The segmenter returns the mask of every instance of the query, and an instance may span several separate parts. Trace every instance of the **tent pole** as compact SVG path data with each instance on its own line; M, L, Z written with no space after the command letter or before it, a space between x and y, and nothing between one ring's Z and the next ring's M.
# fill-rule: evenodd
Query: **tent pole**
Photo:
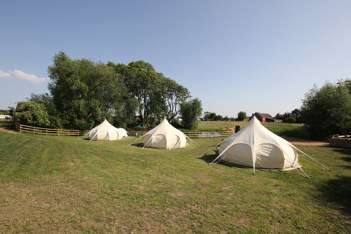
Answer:
M302 168L298 168L298 170L304 177L309 178L311 177L306 173L305 172Z
M222 153L217 156L211 163L215 163L228 149L234 145L238 144L236 143L232 144L231 144L226 147L222 152Z
M296 150L300 152L313 162L320 166L322 168L326 170L329 170L329 168L324 165L316 160L314 158L303 151L296 147L291 144Z
M255 175L255 160L256 162L255 158L255 154L254 145L253 147L249 147L251 148L252 158L252 163L253 171L253 175Z
M90 141L92 141L98 133L100 129L99 128L91 139L90 137Z

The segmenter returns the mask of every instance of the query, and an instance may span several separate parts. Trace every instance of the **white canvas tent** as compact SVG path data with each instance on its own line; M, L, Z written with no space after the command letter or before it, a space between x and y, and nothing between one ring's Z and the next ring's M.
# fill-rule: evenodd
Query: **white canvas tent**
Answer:
M117 128L112 125L105 119L101 124L95 127L91 130L89 131L88 138L91 140L105 140L109 141L118 140L128 136L126 130L122 128Z
M160 124L146 133L143 137L144 147L159 148L172 149L179 148L183 148L186 146L187 142L187 137L184 133L179 130L175 128L165 119L160 123Z
M250 167L255 171L255 168L262 168L288 170L302 168L298 161L299 156L298 152L304 153L289 142L273 133L263 126L260 121L253 117L246 128L245 128L233 135L225 139L219 148L219 155L213 162L218 160L239 165Z

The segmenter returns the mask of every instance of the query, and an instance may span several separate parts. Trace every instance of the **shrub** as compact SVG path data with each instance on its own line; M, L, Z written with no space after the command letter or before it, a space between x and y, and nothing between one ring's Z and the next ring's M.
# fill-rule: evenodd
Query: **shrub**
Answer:
M21 102L17 104L15 115L15 120L20 123L29 125L42 127L46 127L50 126L49 116L43 104L29 101L30 102Z

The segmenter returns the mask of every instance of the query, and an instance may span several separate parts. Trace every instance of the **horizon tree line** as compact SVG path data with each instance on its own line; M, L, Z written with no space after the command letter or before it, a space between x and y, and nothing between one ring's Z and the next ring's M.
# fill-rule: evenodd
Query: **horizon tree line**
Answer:
M49 93L32 95L28 102L20 102L16 109L17 120L41 126L80 129L88 129L94 126L106 118L114 124L123 127L152 127L164 118L172 122L182 114L182 118L190 122L182 125L192 128L202 111L200 99L191 99L190 91L185 87L156 70L151 64L144 61L134 61L127 64L120 64L111 62L105 63L97 63L87 59L71 59L64 52L60 52L54 56L53 63L48 69L50 81L48 87ZM195 112L184 111L190 106Z

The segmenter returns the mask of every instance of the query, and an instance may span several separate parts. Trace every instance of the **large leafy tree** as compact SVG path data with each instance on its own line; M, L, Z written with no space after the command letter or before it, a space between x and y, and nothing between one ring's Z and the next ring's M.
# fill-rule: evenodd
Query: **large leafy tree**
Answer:
M162 78L161 74L157 73L151 64L147 63L143 61L136 61L128 64L126 72L124 78L125 83L133 96L135 96L138 102L138 108L137 108L139 116L144 125L149 125L159 117L159 119L165 110L165 104L163 100L164 93L162 87Z
M55 56L53 66L49 67L49 72L51 80L49 87L53 97L53 101L65 127L84 129L90 128L105 118L115 121L122 125L122 120L129 116L134 116L134 109L133 100L129 95L126 88L119 75L110 66L103 64L97 64L85 59L79 60L72 60L62 52Z
M44 106L49 115L49 120L52 127L59 127L83 129L88 129L100 122L106 117L116 125L125 127L137 124L136 120L140 119L144 126L149 127L155 124L165 117L171 121L180 114L180 105L190 97L190 93L187 89L176 82L166 77L161 73L157 72L151 64L143 61L137 61L126 64L115 64L111 62L106 64L100 63L96 63L86 59L72 59L62 52L54 56L53 65L49 67L49 73L50 79L49 88L50 94L36 95L32 95L31 100ZM137 119L135 115L140 116Z
M336 85L330 84L325 85L319 89L315 87L306 94L301 111L302 118L309 130L312 136L319 137L326 137L335 134L343 134L351 132L351 96L347 86L343 82Z
M164 95L165 100L167 109L167 114L166 112L167 118L168 120L172 121L175 117L179 115L180 111L180 107L181 103L185 102L190 96L190 93L188 89L183 86L178 84L178 83L173 80L166 78L164 81L165 92Z
M184 87L180 85L175 81L165 77L162 73L157 72L152 65L144 61L137 61L127 64L129 65L119 64L114 64L110 62L108 65L114 68L117 73L121 75L123 81L131 95L137 99L137 113L144 126L150 126L158 122L165 117L171 121L177 116L179 116L180 104L186 100L190 95L189 91Z

